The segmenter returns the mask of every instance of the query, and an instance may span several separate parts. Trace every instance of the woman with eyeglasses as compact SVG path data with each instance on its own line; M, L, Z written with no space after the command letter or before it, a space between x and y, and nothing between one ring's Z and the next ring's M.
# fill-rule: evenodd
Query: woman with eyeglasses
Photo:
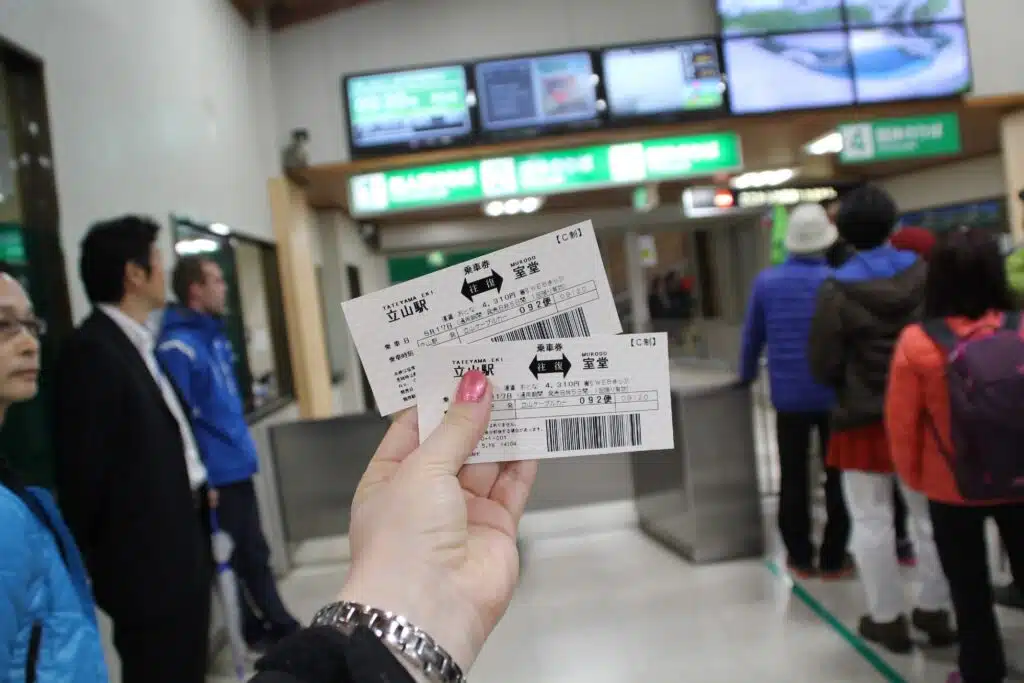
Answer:
M70 533L61 518L53 498L43 490L24 486L0 453L0 681L36 681L40 683L100 683L108 680L96 618L84 567ZM0 266L0 426L9 406L32 399L37 394L40 365L39 339L46 327L35 315L23 287Z

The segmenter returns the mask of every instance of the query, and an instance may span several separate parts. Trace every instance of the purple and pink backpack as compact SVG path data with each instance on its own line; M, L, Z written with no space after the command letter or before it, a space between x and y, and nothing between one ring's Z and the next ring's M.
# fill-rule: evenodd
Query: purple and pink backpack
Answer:
M1020 335L1021 313L1013 312L1005 314L1003 324L990 335L958 337L944 319L923 322L923 330L947 356L946 375L949 395L951 443L945 444L933 421L927 418L940 451L949 462L959 490L966 502L1024 501L1024 339Z

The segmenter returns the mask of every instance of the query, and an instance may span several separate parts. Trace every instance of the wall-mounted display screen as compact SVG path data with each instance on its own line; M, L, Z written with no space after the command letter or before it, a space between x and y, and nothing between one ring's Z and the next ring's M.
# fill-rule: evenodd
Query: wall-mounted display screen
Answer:
M905 25L851 31L850 43L858 102L864 103L957 95L969 90L971 83L971 69L965 28L962 23Z
M711 39L607 49L602 56L605 90L612 117L627 118L723 108L725 89L716 41Z
M725 36L730 36L824 30L844 27L842 0L717 0L718 13L721 20L721 33Z
M848 34L844 31L825 32L759 37L733 38L724 41L724 55L730 80L729 89L732 111L737 114L744 114L850 105L855 101L854 81L851 67Z
M964 11L963 0L844 0L847 22L852 26L869 26L922 23L937 21L960 21L964 19Z
M469 136L472 132L466 71L462 65L454 65L348 77L345 82L351 146L354 150L388 146L405 145L415 147L442 144L453 139Z
M481 127L487 131L501 131L523 128L537 128L597 119L598 111L596 88L598 79L594 73L591 56L587 51L563 54L518 58L481 62L475 65L476 88L480 109Z

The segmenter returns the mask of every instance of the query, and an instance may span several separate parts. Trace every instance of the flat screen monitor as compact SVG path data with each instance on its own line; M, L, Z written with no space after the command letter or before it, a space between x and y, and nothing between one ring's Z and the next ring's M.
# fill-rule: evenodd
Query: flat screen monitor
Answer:
M964 21L964 0L844 0L847 20L850 26L874 26L900 24L924 23L938 21Z
M853 105L855 101L855 95L848 40L846 30L786 35L725 39L724 52L729 80L729 95L733 114L747 114Z
M482 129L490 132L548 127L597 120L598 114L597 81L590 52L581 51L568 53L480 62L475 65L475 76L481 124Z
M943 24L914 24L877 28L852 30L850 42L858 102L867 103L960 95L969 90L971 83L971 68L965 28L961 22Z
M350 143L353 151L398 146L413 148L447 144L457 139L469 137L472 131L466 69L461 64L346 77L345 93L349 123Z
M721 23L721 33L725 36L731 36L825 30L844 27L842 0L717 0L717 8Z
M691 41L606 49L602 55L605 91L611 115L616 118L630 118L719 109L725 106L725 90L717 44L712 38Z

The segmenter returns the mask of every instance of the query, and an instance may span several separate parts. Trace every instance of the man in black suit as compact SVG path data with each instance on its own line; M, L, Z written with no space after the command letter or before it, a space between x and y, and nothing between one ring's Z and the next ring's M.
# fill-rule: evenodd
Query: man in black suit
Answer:
M67 341L58 363L56 396L57 480L60 505L85 558L99 606L112 618L124 683L201 683L205 679L212 570L207 529L208 504L216 501L206 488L206 476L182 405L155 360L148 318L165 303L165 283L161 255L156 243L159 226L148 218L128 216L94 224L81 244L80 275L94 311Z

